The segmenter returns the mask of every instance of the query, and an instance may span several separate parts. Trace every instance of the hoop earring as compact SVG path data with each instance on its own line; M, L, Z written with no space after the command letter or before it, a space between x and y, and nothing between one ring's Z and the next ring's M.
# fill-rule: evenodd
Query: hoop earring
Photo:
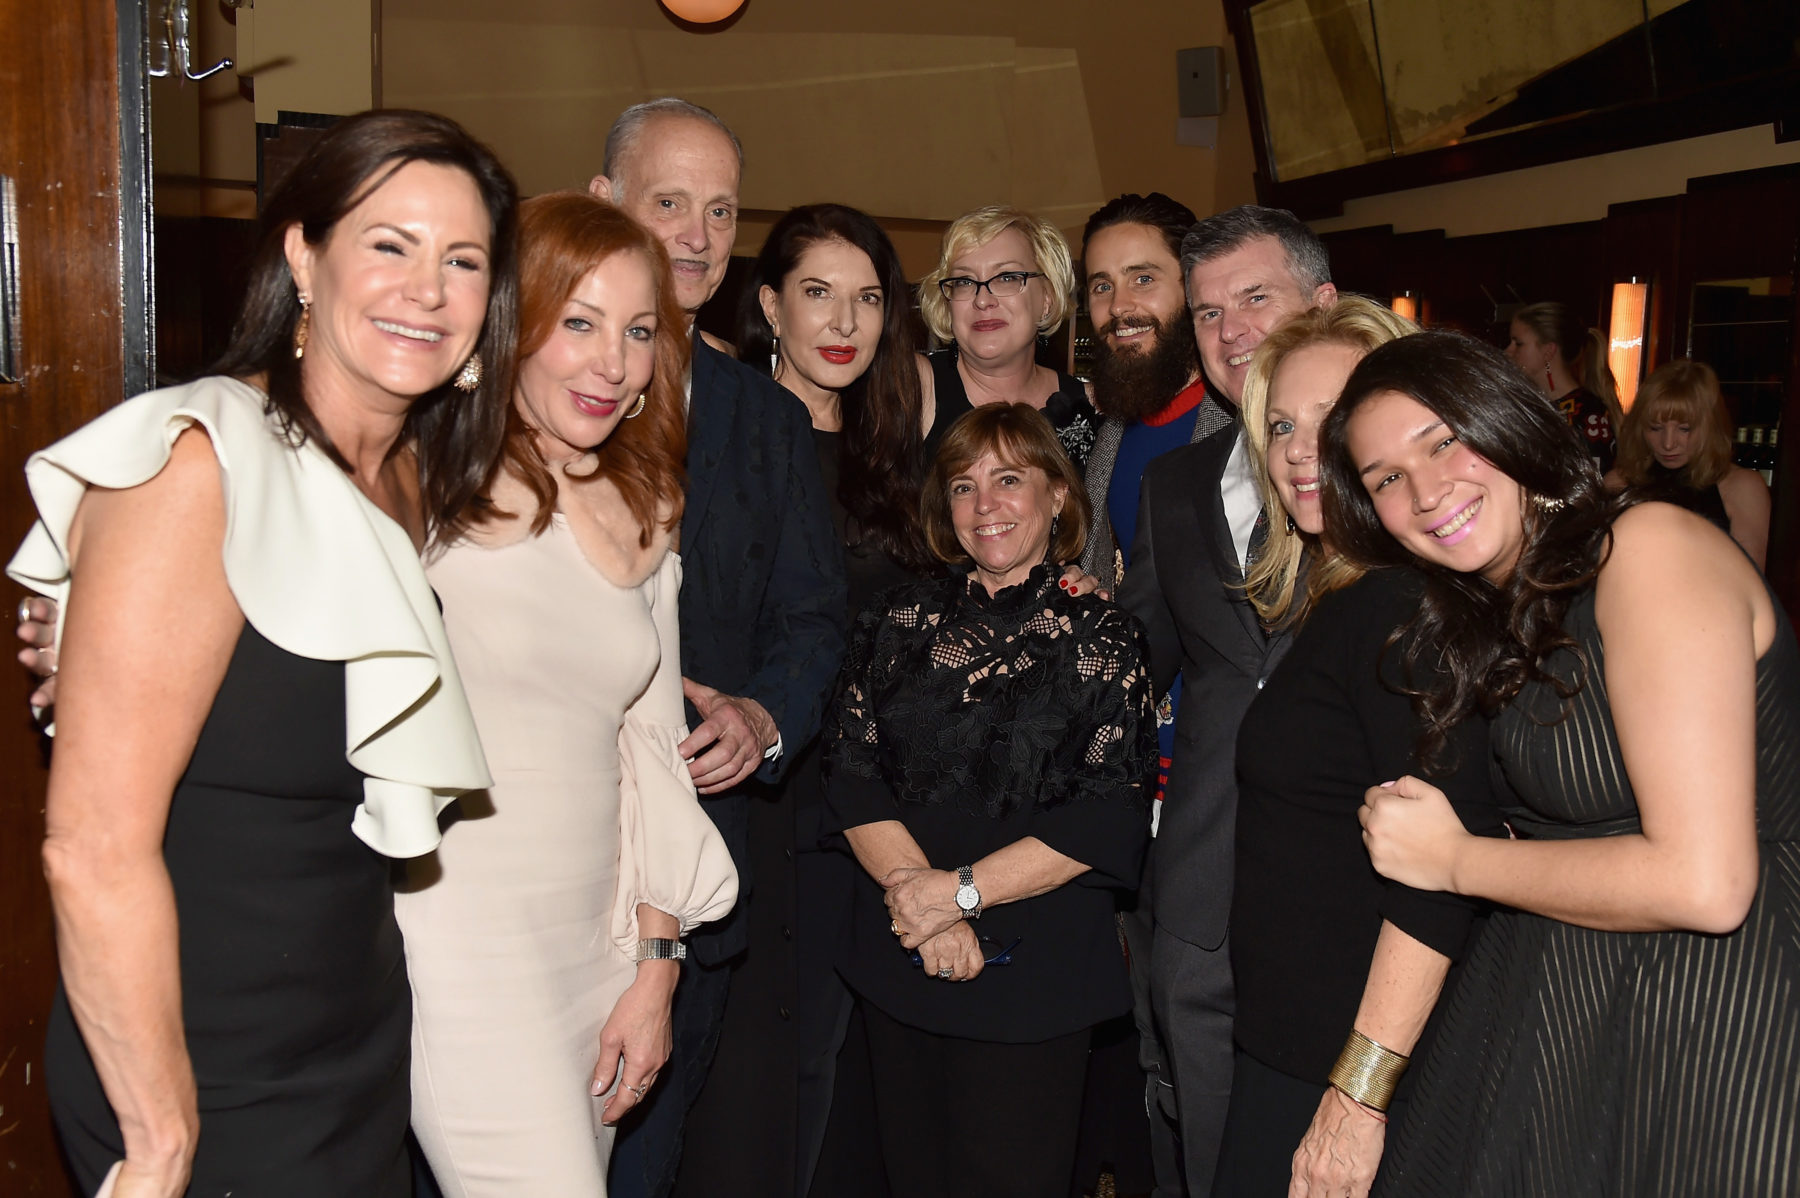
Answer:
M629 411L625 413L623 419L633 419L642 413L646 405L646 393L640 393L636 403Z
M304 294L299 294L297 298L302 310L293 332L293 357L297 360L302 360L309 337L310 325L310 298Z
M1289 535L1293 535L1297 530L1297 526L1291 514L1286 515L1286 530Z
M476 391L483 377L483 363L478 353L472 353L453 380L453 386L466 393Z

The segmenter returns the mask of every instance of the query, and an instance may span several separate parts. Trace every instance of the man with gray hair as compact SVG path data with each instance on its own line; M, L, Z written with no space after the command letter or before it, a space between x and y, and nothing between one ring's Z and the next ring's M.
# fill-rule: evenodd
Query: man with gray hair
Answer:
M1135 535L1119 601L1147 627L1156 693L1164 693L1178 673L1183 685L1167 784L1149 870L1153 931L1150 964L1150 1001L1163 1046L1162 1106L1177 1120L1187 1193L1212 1194L1233 1079L1233 991L1227 934L1232 894L1236 800L1235 747L1240 719L1288 647L1287 633L1263 629L1240 587L1259 542L1261 502L1236 409L1256 347L1288 316L1336 301L1326 251L1313 233L1287 211L1244 205L1201 221L1183 238L1180 262L1200 357L1212 389L1197 419L1214 430L1195 443L1153 458L1143 473Z
M693 732L681 747L707 811L724 836L740 875L740 894L750 895L746 779L773 781L788 758L814 736L844 648L846 599L841 549L833 526L805 408L792 394L696 333L689 395L688 495L679 538L684 572L679 598L682 664ZM603 168L589 189L633 216L663 243L671 259L677 299L692 319L724 280L736 232L743 149L730 130L715 114L680 99L662 98L630 107L616 120L607 137ZM658 1198L671 1192L679 1163L683 1123L705 1080L722 1022L731 960L749 945L743 900L729 918L694 932L674 1000L674 1048L660 1083L642 1104L643 1116L621 1124L608 1178L614 1198Z

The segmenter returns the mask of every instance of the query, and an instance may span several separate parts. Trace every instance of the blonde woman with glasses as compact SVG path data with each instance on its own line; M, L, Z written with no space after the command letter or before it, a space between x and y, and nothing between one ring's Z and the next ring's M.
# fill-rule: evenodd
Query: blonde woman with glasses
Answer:
M1053 335L1073 313L1075 280L1070 248L1060 232L1041 219L1014 207L991 206L975 209L954 221L944 235L939 264L920 284L920 314L936 340L948 347L927 356L930 369L924 373L926 411L936 406L938 431L947 428L961 413L988 403L1025 403L1046 415L1078 471L1083 467L1099 423L1086 383L1036 361L1039 340ZM935 453L939 432L926 443L927 461Z

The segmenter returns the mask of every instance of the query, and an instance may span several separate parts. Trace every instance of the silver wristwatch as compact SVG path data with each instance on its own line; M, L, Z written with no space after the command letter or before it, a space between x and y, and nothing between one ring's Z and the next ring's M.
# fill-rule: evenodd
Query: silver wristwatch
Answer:
M687 956L687 946L678 939L660 938L646 938L638 941L633 961L658 960L685 960Z
M957 871L959 884L955 897L955 901L965 919L978 919L982 913L982 901L980 893L974 883L972 865L963 865Z

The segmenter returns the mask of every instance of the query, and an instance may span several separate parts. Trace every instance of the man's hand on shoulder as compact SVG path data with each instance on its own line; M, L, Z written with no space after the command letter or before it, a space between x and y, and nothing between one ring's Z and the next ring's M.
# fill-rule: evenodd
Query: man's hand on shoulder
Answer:
M744 781L760 766L768 750L777 744L780 731L766 709L754 699L722 694L719 690L683 677L683 689L686 699L693 704L703 720L677 749L688 762L692 778L699 794L708 795L724 792Z

